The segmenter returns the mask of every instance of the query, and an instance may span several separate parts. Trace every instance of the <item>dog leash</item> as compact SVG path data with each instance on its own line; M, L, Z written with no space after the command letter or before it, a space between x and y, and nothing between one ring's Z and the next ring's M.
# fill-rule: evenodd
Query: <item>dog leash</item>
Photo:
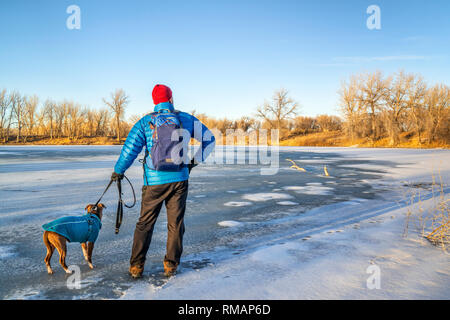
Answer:
M120 227L122 223L123 217L123 205L127 208L132 208L134 207L136 203L136 199L135 192L133 186L128 178L124 175L124 177L128 182L132 190L134 200L132 205L130 206L125 203L122 199L122 190L121 179L118 179L117 182L119 197L116 219L115 234L118 234L119 232Z
M116 215L116 219L115 234L119 234L118 233L123 220L123 205L127 208L132 208L135 206L136 202L136 197L135 192L133 186L128 178L124 175L124 177L128 182L132 190L134 200L132 205L130 206L124 203L122 199L122 190L121 179L117 179L117 184L119 197L117 210ZM101 196L94 206L97 207L101 200L112 184L115 180L111 179Z
M96 206L98 205L105 194L114 181L114 180L111 179L109 183L99 199L98 200L94 205L94 207L98 207Z

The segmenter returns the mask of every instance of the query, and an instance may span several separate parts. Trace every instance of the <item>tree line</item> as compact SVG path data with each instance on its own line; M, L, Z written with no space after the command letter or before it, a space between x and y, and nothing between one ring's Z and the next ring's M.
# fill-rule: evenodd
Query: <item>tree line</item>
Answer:
M299 103L290 97L287 90L283 88L274 92L271 100L266 100L262 105L257 107L254 114L250 116L243 116L237 120L233 120L225 118L218 118L209 117L205 114L196 114L195 110L192 113L201 121L210 128L214 128L224 134L229 130L241 130L244 134L254 130L265 129L269 130L274 129L279 130L279 134L282 139L297 135L317 132L336 131L342 130L343 126L342 120L339 116L325 114L313 117L300 115L301 111L301 107Z
M340 107L344 120L344 129L348 137L352 140L359 138L369 138L373 145L377 140L388 137L391 147L399 143L401 133L410 133L416 136L420 145L439 141L450 142L450 87L444 84L428 85L420 75L406 73L402 71L384 77L381 71L371 73L364 73L351 76L349 80L343 82L339 92L340 100Z
M27 143L29 139L38 137L51 139L62 138L76 139L83 137L104 137L115 136L119 142L121 137L125 136L130 128L128 123L123 120L125 108L129 101L128 97L123 90L119 89L112 93L110 99L103 99L105 107L98 110L82 106L76 102L66 100L57 102L47 98L41 105L37 96L27 96L14 91L9 93L4 88L0 93L0 140L4 143L11 141Z
M401 71L385 77L379 71L371 73L355 74L343 82L339 91L339 108L341 116L332 115L302 116L300 104L289 96L289 92L284 89L277 90L271 98L256 108L253 114L236 119L216 118L194 111L190 112L210 128L218 131L224 136L231 131L245 134L262 129L277 129L281 139L322 132L339 132L352 143L359 139L365 139L375 144L378 140L388 138L391 146L399 144L402 133L416 137L420 144L429 144L437 141L450 143L450 88L445 84L428 85L420 75L406 73ZM114 90L108 98L103 98L104 107L99 110L80 106L80 104L66 100L58 102L49 99L40 104L37 96L26 96L14 91L9 93L4 88L0 93L0 138L3 143L10 141L26 143L31 137L54 139L61 138L75 139L89 137L109 137L121 142L132 126L141 116L135 115L130 117L129 121L124 121L124 112L130 100L127 94L121 89Z
M343 82L338 92L339 98L338 108L341 116L323 114L313 117L299 115L301 109L298 102L289 97L287 90L281 89L275 92L271 100L265 102L255 110L253 117L245 116L237 120L219 119L211 118L203 114L196 116L210 127L218 129L223 134L229 129L247 132L260 129L278 129L281 139L321 132L340 132L351 144L360 139L365 139L374 146L380 139L387 139L390 146L399 145L402 135L409 139L415 137L419 145L431 144L436 142L450 144L450 87L444 84L428 85L422 76L401 71L385 77L380 70L372 73L364 73L352 75L349 80Z

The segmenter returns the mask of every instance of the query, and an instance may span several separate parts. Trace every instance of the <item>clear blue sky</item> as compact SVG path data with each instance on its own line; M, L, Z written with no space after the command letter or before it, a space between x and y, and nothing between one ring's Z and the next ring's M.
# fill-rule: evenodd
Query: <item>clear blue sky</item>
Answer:
M60 1L2 0L0 4L0 88L38 95L42 101L49 97L58 100L66 98L94 108L103 107L102 98L108 96L116 88L122 88L129 94L131 101L126 115L141 114L152 110L151 90L156 83L168 84L173 90L176 107L186 111L195 110L213 116L234 118L253 113L256 107L271 97L275 90L283 87L289 90L292 97L302 103L302 115L337 114L337 93L341 80L348 78L352 73L379 69L389 74L398 70L421 73L429 83L443 82L449 84L450 66L450 0L411 1L397 0L299 1L232 0L188 1L116 1L82 0ZM81 8L81 30L66 29L66 8L74 3ZM381 8L381 30L370 30L366 27L367 7L374 4Z

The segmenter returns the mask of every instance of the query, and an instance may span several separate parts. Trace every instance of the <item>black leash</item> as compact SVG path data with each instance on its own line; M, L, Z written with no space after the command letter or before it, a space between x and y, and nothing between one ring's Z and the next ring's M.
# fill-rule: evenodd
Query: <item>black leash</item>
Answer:
M94 207L98 207L97 206L100 202L103 197L111 185L111 184L115 181L111 179L109 183L99 199L98 200L94 205Z
M118 190L119 196L118 205L116 215L116 219L115 234L118 234L123 218L123 203L121 195L122 195L121 180L119 179L118 178L117 183Z
M124 175L124 177L128 182L132 190L134 201L132 205L130 206L124 203L122 199L122 190L121 179L117 179L117 184L119 197L117 210L116 215L116 219L115 234L118 234L123 218L123 206L127 207L128 208L132 208L135 206L136 202L136 197L135 192L133 186L128 178ZM95 204L94 206L97 207L103 197L112 184L115 180L111 179L100 198Z

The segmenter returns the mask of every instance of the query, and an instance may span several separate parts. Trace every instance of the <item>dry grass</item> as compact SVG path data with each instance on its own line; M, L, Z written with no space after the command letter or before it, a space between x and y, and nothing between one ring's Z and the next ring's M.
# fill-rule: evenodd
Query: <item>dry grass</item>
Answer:
M405 224L404 235L407 238L409 230L412 226L418 231L421 236L437 246L440 246L446 253L450 242L450 220L449 218L450 208L449 204L450 200L448 196L444 191L445 185L439 172L437 180L434 174L432 176L432 183L410 184L406 185L409 187L405 197L408 207ZM423 201L424 190L427 195L431 192L431 196L432 206L425 206Z
M341 131L332 131L330 132L320 132L303 135L299 135L294 137L289 137L280 141L280 146L324 146L347 147L374 147L378 148L387 147L393 147L388 138L383 138L378 140L374 143L367 138L363 138L355 139L352 141L345 136ZM402 133L400 137L400 142L394 147L399 148L450 148L450 142L439 141L428 144L421 144L415 136L410 133Z
M122 139L121 143L117 142L116 138L110 137L91 137L69 138L65 137L63 138L52 138L54 139L46 138L28 138L28 141L26 143L20 142L22 143L16 143L15 140L9 142L8 145L115 145L122 144L126 139Z
M280 140L279 146L306 146L339 147L392 147L388 138L379 139L374 144L367 138L362 138L351 140L347 138L343 132L339 131L329 131L325 132L319 132L293 136L289 136ZM13 138L6 144L11 145L31 145L35 144L46 145L111 145L124 144L125 138L121 139L121 143L118 143L114 137L84 137L71 139L67 138L53 138L55 139L36 137L29 137L26 143L16 143ZM394 147L399 148L450 148L450 142L434 142L430 144L420 144L417 138L410 133L402 133L400 137L400 143ZM249 137L247 136L242 139L234 138L234 145L249 145ZM217 145L226 145L226 137L217 140ZM191 143L196 144L195 140L192 139ZM269 137L268 145L271 142Z
M332 131L330 132L322 132L306 134L288 138L280 141L280 146L350 146L353 144L343 136L341 132L337 131Z

